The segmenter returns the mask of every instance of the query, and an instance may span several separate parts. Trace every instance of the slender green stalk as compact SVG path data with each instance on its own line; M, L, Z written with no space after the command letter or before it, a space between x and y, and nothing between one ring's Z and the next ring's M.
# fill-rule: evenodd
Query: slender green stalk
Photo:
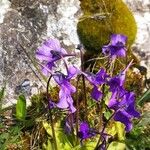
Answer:
M102 129L101 133L103 133L106 127L105 126L107 126L107 122L104 126L103 122L103 109L105 102L104 100L105 96L105 84L103 84L102 87L102 97L100 103L98 105L98 109L100 109L100 126L99 130L100 130ZM108 58L106 66L106 73L111 66L109 62L110 61L109 58ZM100 136L96 145L95 150L97 150L98 147L102 137L101 135L103 134L100 134Z
M86 91L85 78L83 74L82 76L83 88L84 102L84 107L86 113L87 105L87 98Z
M78 130L79 120L79 111L80 113L79 106L79 102L78 91L79 81L81 76L78 76L77 81L76 90L77 88L76 95L76 110L77 108L76 115L76 135L78 135L78 132L79 128ZM77 138L77 145L78 143L78 136Z
M100 125L99 130L101 130L103 125L103 109L105 102L104 103L105 91L105 84L103 84L102 87L102 96L101 100L97 105L97 109L100 110ZM110 68L109 64L110 66L109 61L109 57L106 65L106 71L107 73L109 66Z
M87 107L87 101L86 88L85 79L84 75L80 75L82 76L83 90L84 102L84 110L86 113ZM84 61L83 56L82 47L80 50L81 64L81 71L85 72L84 71ZM87 117L86 115L85 117ZM85 119L85 118L84 117L84 119Z
M102 136L103 135L106 128L109 122L113 117L115 114L115 112L114 112L107 121L103 127L103 129L102 130L99 138L95 148L94 150L98 150L98 147L101 140Z
M54 125L53 118L51 110L52 109L48 107L48 110L51 124L52 131L52 135L53 137L55 150L58 150L57 145L56 137L55 134ZM50 81L52 77L52 75L50 75L50 76L47 83L47 93L46 93L48 105L49 107L49 97L50 99L49 91L49 87Z

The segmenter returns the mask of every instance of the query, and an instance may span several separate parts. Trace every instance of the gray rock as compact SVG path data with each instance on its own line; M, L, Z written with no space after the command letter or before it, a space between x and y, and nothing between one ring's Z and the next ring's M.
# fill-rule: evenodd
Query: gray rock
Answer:
M136 40L134 46L133 44L133 49L134 51L139 57L141 61L141 65L147 67L148 71L148 77L150 77L150 0L124 0L130 8L134 15L137 23L138 30Z
M22 92L28 97L36 91L38 93L40 87L44 84L41 77L35 67L34 59L34 55L35 51L39 45L45 39L52 37L58 38L64 46L69 50L73 50L75 47L75 45L79 43L78 38L76 32L76 26L78 17L79 5L79 1L75 0L65 1L67 0L9 0L2 0L0 1L2 12L0 15L0 62L0 69L1 67L0 76L0 84L2 87L5 82L6 84L6 91L5 102L6 106L14 103L17 95ZM30 86L22 88L21 84L26 80L30 81Z

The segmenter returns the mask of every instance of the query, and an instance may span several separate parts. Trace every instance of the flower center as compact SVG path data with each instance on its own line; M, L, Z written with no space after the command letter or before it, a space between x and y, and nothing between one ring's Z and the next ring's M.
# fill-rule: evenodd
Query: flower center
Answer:
M53 50L51 50L52 58L55 58L60 59L61 57L61 53L57 51Z

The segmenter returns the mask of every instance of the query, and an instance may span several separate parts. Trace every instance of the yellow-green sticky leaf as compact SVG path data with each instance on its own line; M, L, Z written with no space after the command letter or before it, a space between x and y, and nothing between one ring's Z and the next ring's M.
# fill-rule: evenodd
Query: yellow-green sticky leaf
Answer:
M70 142L67 138L67 136L63 133L63 129L60 127L60 123L56 122L58 123L55 123L55 133L57 144L58 149L67 150L69 150L73 148ZM48 135L50 135L51 138L52 136L52 131L51 126L48 122L44 121L43 122L43 126L46 131ZM52 147L53 145L53 141L51 142L50 140L51 146Z
M116 132L116 127L114 121L113 123L112 121L111 126L110 125L107 129L107 134L112 135L112 136L116 135L117 131Z
M124 125L123 124L119 122L115 122L115 125L118 137L118 141L119 139L120 141L125 140L125 132Z
M120 142L115 141L113 142L109 145L109 146L107 150L125 150L126 146L125 144Z
M16 118L19 120L25 120L26 114L26 100L24 95L20 95L17 100L16 109Z

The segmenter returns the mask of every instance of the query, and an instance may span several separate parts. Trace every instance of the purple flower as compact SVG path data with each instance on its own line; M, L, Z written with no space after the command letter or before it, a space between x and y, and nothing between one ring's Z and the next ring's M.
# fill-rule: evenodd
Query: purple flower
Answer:
M99 89L99 86L105 83L108 77L108 76L103 68L101 68L96 74L90 73L83 73L87 79L93 86L92 92L91 93L91 97L97 101L101 99L102 95L102 93Z
M53 69L51 68L55 66L55 62L63 57L67 54L66 50L61 47L60 42L56 39L49 39L45 41L42 45L42 46L37 49L36 54L36 58L38 59L43 63L44 63L43 69L42 67L43 74L48 75L48 70L49 70Z
M68 108L69 108L70 112L73 113L77 110L76 109L73 105L73 100L71 95L76 92L76 88L72 85L71 85L70 81L72 77L74 77L77 73L77 69L75 67L71 67L68 69L68 73L69 74L65 75L64 74L59 72L59 73L54 74L53 77L55 81L59 86L60 87L59 96L59 102L55 105L58 105L56 106L63 109Z
M79 138L81 138L81 140L88 139L86 138L90 138L95 135L94 131L93 133L91 128L90 128L88 123L87 122L83 122L80 124L80 128L78 134Z
M103 84L106 80L106 79L108 76L105 71L104 68L101 68L96 74L90 73L85 74L85 75L88 80L88 81L94 85L99 85Z
M122 122L125 126L125 129L127 132L131 130L132 129L132 125L131 120L133 117L139 117L140 115L135 109L134 107L135 103L135 96L133 92L129 92L125 90L123 86L125 81L125 76L126 72L131 65L132 64L132 60L127 67L118 75L110 79L110 81L108 81L108 85L110 86L110 90L112 93L108 106L109 108L114 110L115 112L114 116L114 120Z
M131 65L132 64L132 60L125 69L121 72L119 73L121 74L117 75L116 76L111 78L107 83L110 87L110 91L113 92L120 90L122 90L124 85L125 80L125 76L127 71Z
M109 54L113 59L117 57L117 56L120 57L125 57L126 53L126 49L125 46L127 39L127 37L121 34L112 34L111 36L111 40L109 44L108 45L104 45L102 49L102 51L105 55Z
M97 101L99 101L102 97L102 93L98 88L97 86L94 86L91 93L91 97Z
M128 133L132 128L132 126L131 119L135 117L139 118L138 117L140 116L139 111L138 113L135 109L135 96L133 92L128 92L124 90L125 91L118 92L114 92L112 95L108 105L109 108L114 110L115 111L114 118L115 121L119 121L125 125L125 129Z

